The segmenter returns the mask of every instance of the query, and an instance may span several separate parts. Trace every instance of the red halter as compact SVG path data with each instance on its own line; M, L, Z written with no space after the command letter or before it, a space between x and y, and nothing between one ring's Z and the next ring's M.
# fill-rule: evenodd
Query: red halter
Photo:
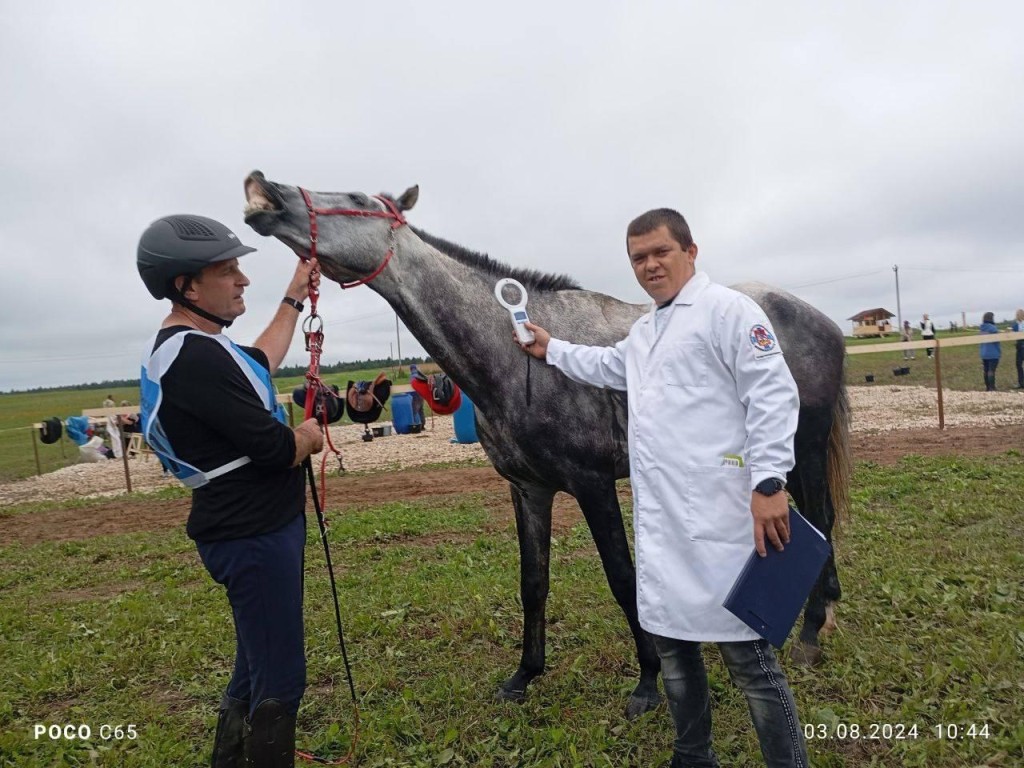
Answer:
M309 213L310 231L310 259L317 258L318 230L317 216L322 215L337 215L355 217L390 219L389 246L382 263L370 274L358 280L340 284L343 289L350 288L369 283L384 270L394 253L394 240L396 230L407 222L393 201L383 196L374 196L387 210L370 210L314 207L310 193L306 189L298 187ZM317 311L319 290L314 288L311 280L309 288L310 314L303 323L306 347L311 356L310 365L306 374L307 388L305 407L305 418L312 418L315 410L315 403L321 393L326 397L335 396L320 377L319 370L323 344L323 323ZM323 417L323 428L329 449L341 459L340 452L332 445L327 427L326 408ZM320 472L323 478L327 454L325 450Z
M340 283L343 289L351 288L368 283L381 273L388 263L394 252L393 238L395 230L407 222L393 201L383 196L373 196L385 206L386 211L334 208L314 208L309 192L303 188L299 187L309 214L310 224L310 258L315 258L317 254L318 230L317 215L339 215L353 217L382 218L391 219L391 243L380 266L369 275L358 280L347 283Z

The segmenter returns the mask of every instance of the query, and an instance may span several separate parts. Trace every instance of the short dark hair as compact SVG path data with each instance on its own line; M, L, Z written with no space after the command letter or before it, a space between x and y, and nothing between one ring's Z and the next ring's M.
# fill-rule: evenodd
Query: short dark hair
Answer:
M983 318L983 323L990 323L994 324L994 312L985 312Z
M684 250L694 244L689 226L684 217L678 211L667 208L659 208L647 211L634 219L627 228L627 238L648 234L662 226L666 227L671 235Z

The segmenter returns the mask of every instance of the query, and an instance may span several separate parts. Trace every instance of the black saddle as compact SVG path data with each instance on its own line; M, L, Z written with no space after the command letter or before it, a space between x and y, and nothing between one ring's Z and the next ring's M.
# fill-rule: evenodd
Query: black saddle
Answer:
M350 419L354 422L366 425L375 422L380 418L384 405L390 397L392 383L382 372L372 381L348 382L346 387L345 406Z
M317 399L314 409L314 418L321 422L323 421L323 414L326 409L327 423L334 423L340 420L344 414L344 410L341 400L339 386L332 384L329 389L334 393L321 391L316 394ZM307 392L307 385L303 384L293 389L292 400L301 407L305 409L305 400Z

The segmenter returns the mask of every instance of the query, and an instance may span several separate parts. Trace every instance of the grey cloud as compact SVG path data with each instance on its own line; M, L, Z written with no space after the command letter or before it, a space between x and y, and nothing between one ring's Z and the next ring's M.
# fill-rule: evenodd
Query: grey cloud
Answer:
M789 287L838 321L869 305L896 306L891 266L899 262L904 316L930 311L945 323L963 311L1010 310L1023 304L1020 275L1024 102L1014 97L1024 62L1016 36L1024 9L1014 4L950 5L865 3L839 8L816 3L703 5L595 2L582 15L570 4L400 4L383 7L311 2L300 15L263 2L13 7L0 30L0 96L10 107L0 125L0 252L8 277L0 287L0 389L135 376L139 349L163 316L134 273L134 249L140 231L157 216L187 210L221 219L261 250L242 263L252 279L247 313L231 331L241 342L251 341L275 308L295 257L278 243L257 238L242 222L242 178L255 167L274 179L325 190L399 191L418 182L423 194L410 219L416 226L513 264L573 275L585 286L637 302L646 299L627 270L622 231L630 218L651 206L670 205L687 214L701 248L700 265L724 283L758 279ZM380 357L394 338L394 314L373 292L324 289L329 359ZM403 330L402 352L421 351ZM288 362L302 361L298 342Z

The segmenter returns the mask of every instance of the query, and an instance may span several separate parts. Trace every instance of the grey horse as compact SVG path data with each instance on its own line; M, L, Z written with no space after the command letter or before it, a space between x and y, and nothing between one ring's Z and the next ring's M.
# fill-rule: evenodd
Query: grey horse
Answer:
M246 179L246 222L262 236L275 236L305 259L315 252L325 276L340 283L362 279L391 305L423 347L477 405L479 441L498 472L510 483L520 550L520 587L525 618L520 667L497 691L500 698L521 701L531 680L545 668L545 607L549 589L550 544L553 496L561 490L576 498L596 544L613 595L626 616L636 644L641 677L627 704L627 716L634 717L657 706L659 661L650 638L638 623L634 569L614 483L628 475L625 393L576 384L549 366L532 364L512 340L511 324L492 293L498 278L514 277L528 289L530 318L559 338L588 345L611 345L625 337L633 322L648 309L583 289L568 277L512 268L405 224L403 212L412 208L418 198L418 186L395 198L354 193L320 193L269 181L257 170ZM772 321L799 389L801 402L795 465L786 485L804 514L829 538L837 512L846 507L849 476L848 403L843 382L844 344L839 327L815 309L787 293L758 284L735 286L759 303ZM827 607L841 596L834 563L831 559L809 598L794 655L812 664L821 658L817 635L825 622Z

